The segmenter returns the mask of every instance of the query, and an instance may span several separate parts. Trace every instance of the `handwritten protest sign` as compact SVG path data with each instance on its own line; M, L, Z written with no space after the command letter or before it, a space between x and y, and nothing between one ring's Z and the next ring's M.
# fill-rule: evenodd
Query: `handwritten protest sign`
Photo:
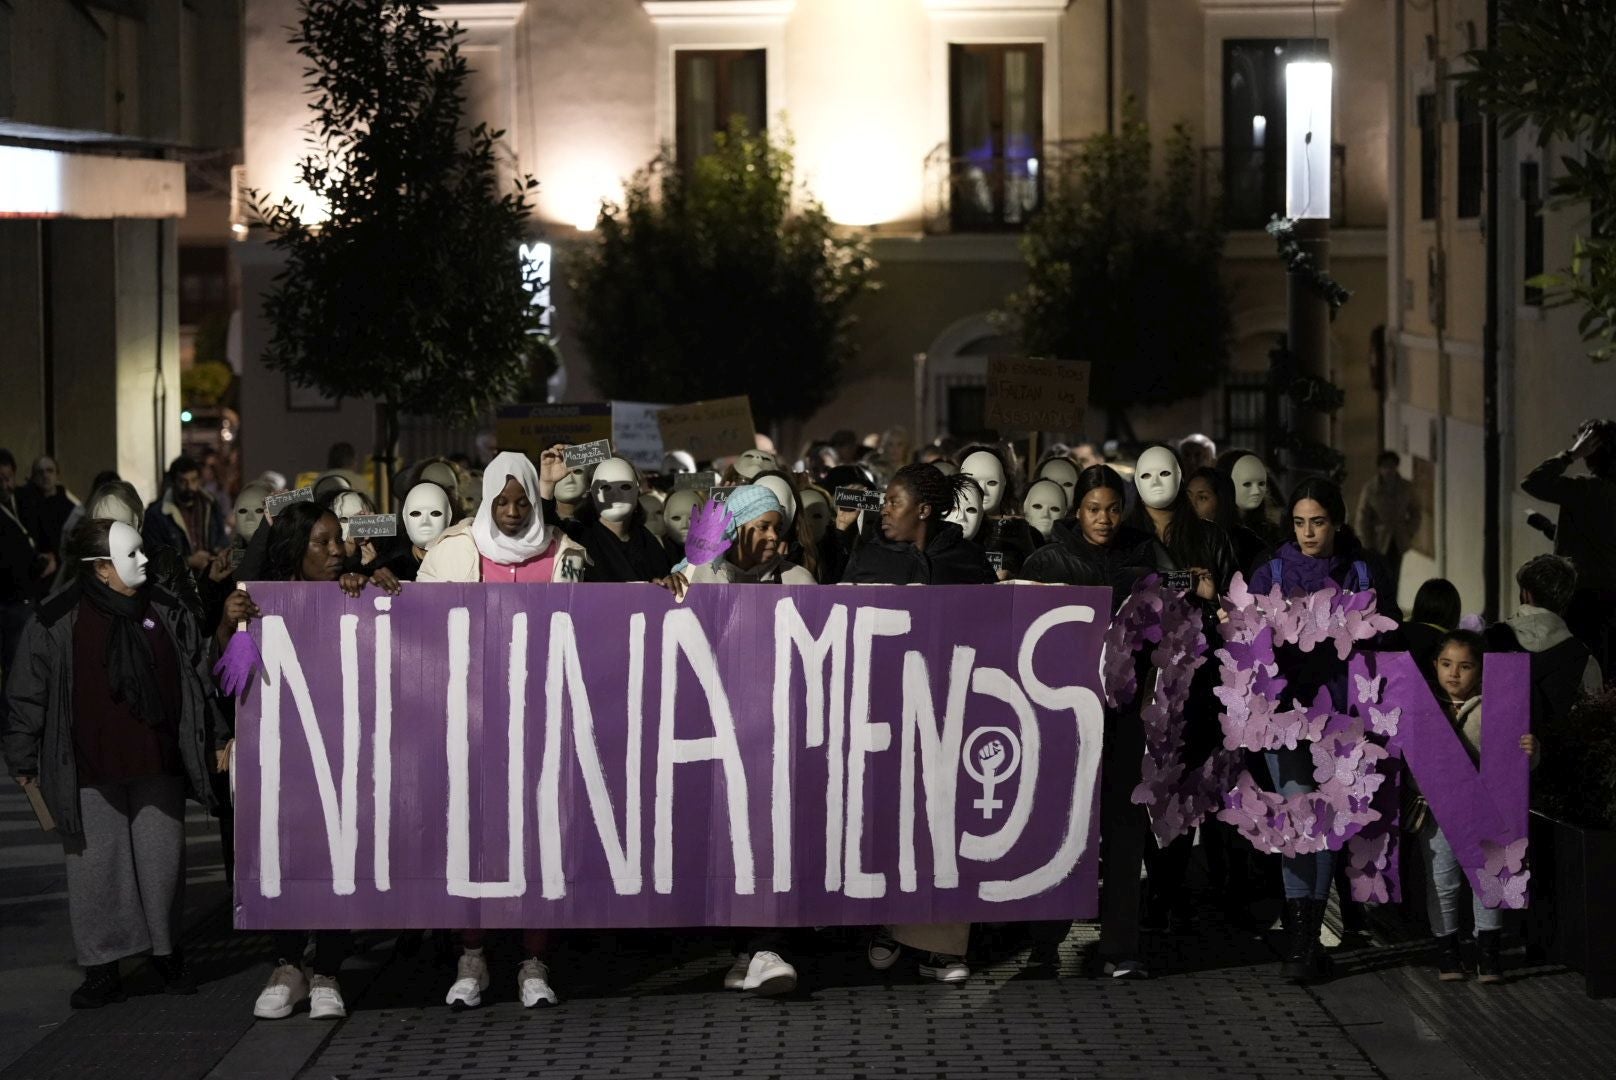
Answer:
M643 470L660 471L665 451L657 415L666 405L614 400L611 404L612 422L612 439L618 456Z
M986 422L1004 431L1031 432L1080 430L1084 424L1089 392L1089 365L1085 362L994 356L989 358L986 395Z
M522 451L536 462L542 452L559 443L568 445L588 443L610 438L612 434L611 406L604 403L583 403L579 404L519 404L499 406L496 411L496 440L500 450Z
M738 396L661 409L657 415L663 446L669 449L687 450L698 462L709 462L719 458L739 454L755 445L755 429L748 396Z
M237 713L236 925L243 928L763 926L1087 918L1096 914L1097 780L1103 724L1097 689L1107 589L948 587L890 590L763 586L692 588L682 605L654 586L407 584L401 596L349 598L333 586L274 582L253 588L264 617L252 625L264 666Z

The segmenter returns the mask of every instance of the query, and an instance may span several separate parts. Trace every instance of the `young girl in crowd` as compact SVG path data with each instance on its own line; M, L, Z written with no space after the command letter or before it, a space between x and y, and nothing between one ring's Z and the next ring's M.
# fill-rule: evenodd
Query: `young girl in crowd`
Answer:
M1426 872L1428 917L1437 946L1440 981L1461 981L1466 973L1459 946L1458 906L1466 885L1464 872L1424 797L1418 797L1404 827L1414 834ZM1434 663L1440 703L1473 761L1479 764L1483 722L1481 688L1485 642L1478 633L1455 629L1441 639ZM1472 894L1472 912L1477 944L1479 982L1493 985L1503 981L1500 953L1502 915L1499 909L1485 907L1478 895ZM1535 765L1539 749L1537 738L1529 733L1521 737L1519 749L1531 756Z
M589 561L583 547L548 525L541 510L539 474L529 459L521 453L505 452L496 456L483 472L481 501L473 518L444 532L426 553L417 576L418 582L501 583L549 584L584 580ZM491 981L484 953L484 930L470 927L461 932L462 951L454 981L444 999L452 1008L478 1007ZM558 1004L558 998L548 981L547 930L529 929L523 932L523 958L517 980L520 1000L525 1008ZM566 474L558 447L543 454L546 469Z
M3 743L11 773L39 792L54 818L64 847L70 926L84 981L70 996L73 1008L95 1008L124 999L118 961L148 951L168 993L195 993L179 944L184 880L184 805L187 792L210 810L213 806L212 772L221 768L228 734L212 702L209 646L183 603L148 577L148 563L138 531L121 521L84 521L68 540L69 584L41 605L25 630L7 687L10 709Z

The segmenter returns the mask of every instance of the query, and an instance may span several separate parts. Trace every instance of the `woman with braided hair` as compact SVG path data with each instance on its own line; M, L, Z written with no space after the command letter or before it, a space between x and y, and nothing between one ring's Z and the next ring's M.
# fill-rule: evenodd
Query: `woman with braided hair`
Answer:
M931 464L911 464L899 470L887 488L881 515L881 538L855 550L841 578L843 584L994 584L997 578L981 548L965 538L961 527L946 520L968 480L964 475L946 476Z

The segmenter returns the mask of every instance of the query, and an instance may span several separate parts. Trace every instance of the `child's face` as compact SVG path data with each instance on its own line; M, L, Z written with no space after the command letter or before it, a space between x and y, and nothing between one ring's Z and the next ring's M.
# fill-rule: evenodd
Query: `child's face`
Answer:
M1448 643L1436 659L1436 670L1439 684L1453 700L1466 700L1476 694L1481 676L1481 666L1480 659L1469 646L1457 643Z

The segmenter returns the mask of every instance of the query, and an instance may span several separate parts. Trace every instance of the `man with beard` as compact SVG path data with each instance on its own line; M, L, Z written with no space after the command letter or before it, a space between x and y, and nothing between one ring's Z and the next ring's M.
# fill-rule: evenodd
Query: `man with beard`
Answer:
M169 546L180 552L193 572L202 572L214 556L225 544L223 525L212 501L202 492L200 467L194 459L181 455L170 465L162 497L145 512L144 532L148 547Z

